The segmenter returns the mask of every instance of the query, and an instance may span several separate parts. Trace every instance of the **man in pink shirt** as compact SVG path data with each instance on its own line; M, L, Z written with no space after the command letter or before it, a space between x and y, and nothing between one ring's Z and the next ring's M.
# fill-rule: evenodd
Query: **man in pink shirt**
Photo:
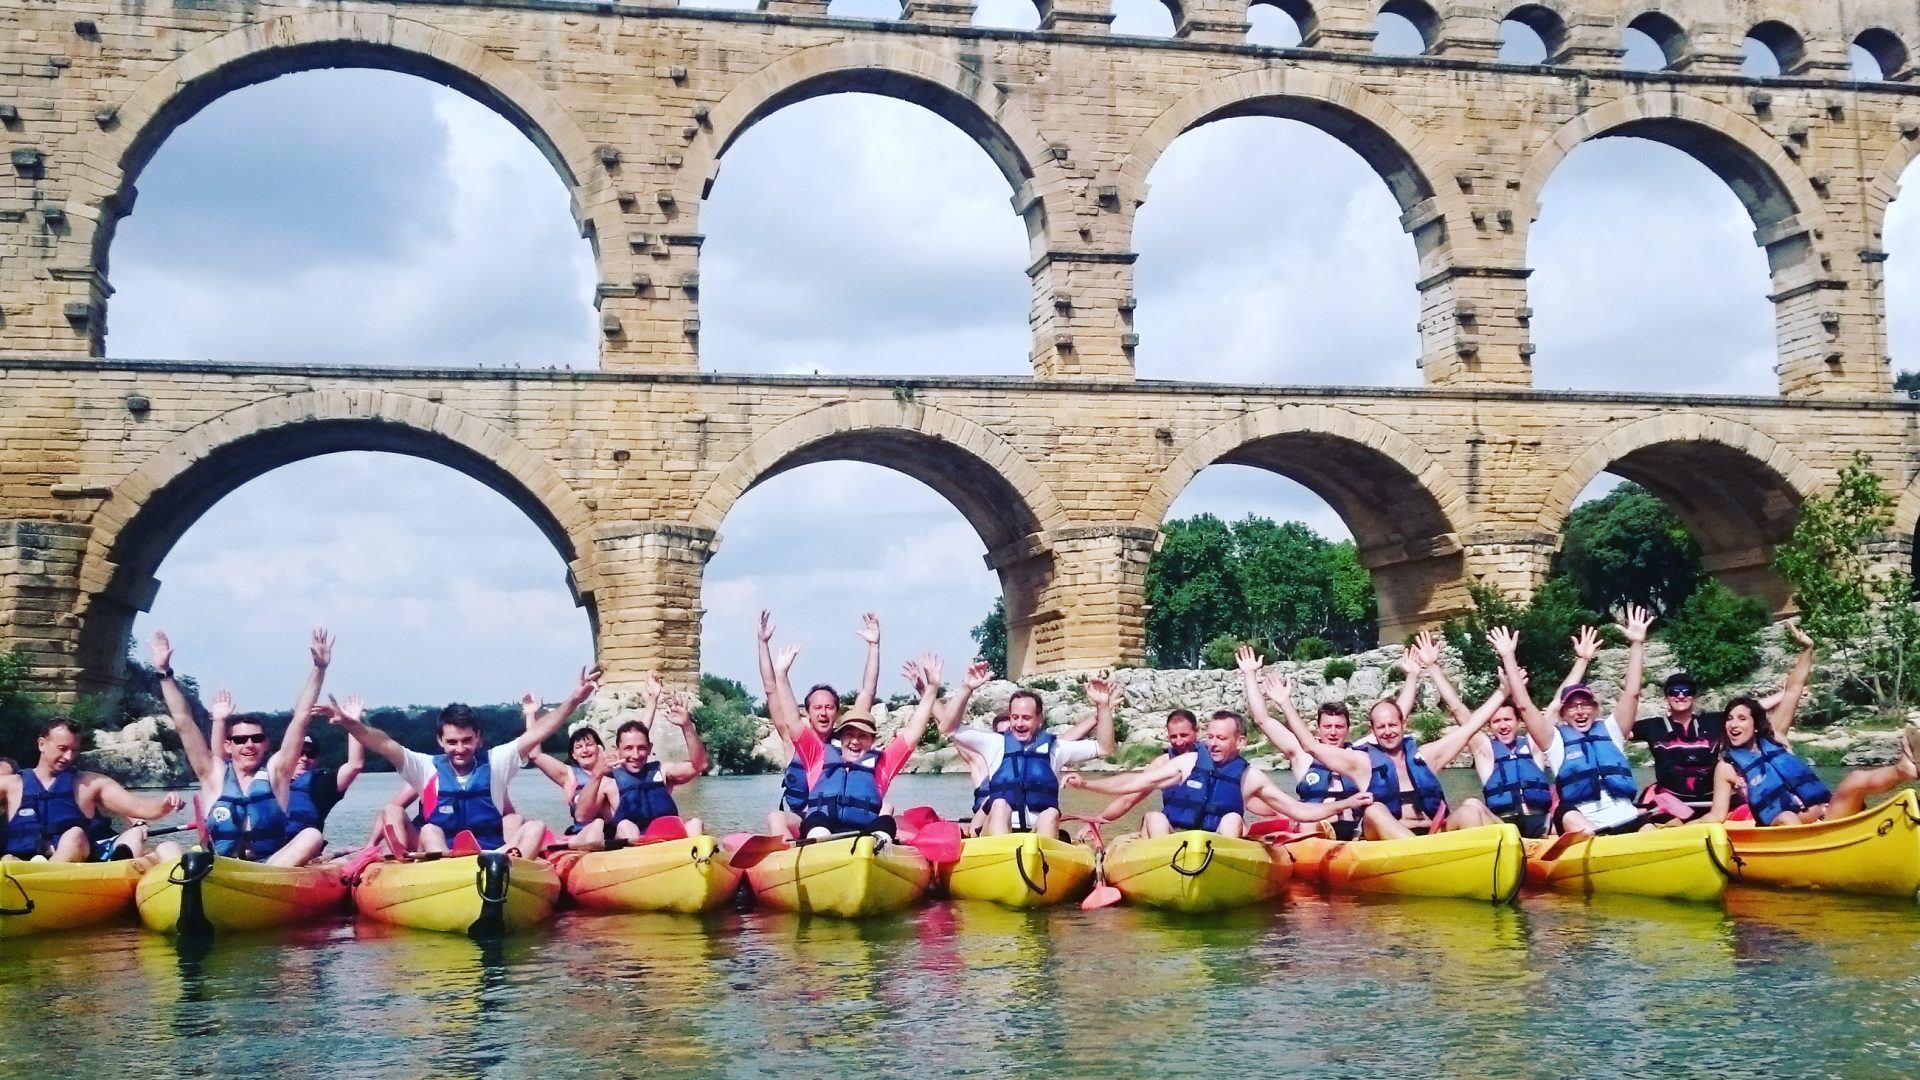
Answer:
M883 812L887 790L918 745L937 702L942 666L938 658L930 654L917 664L909 661L903 671L909 683L920 683L922 695L912 714L883 748L876 750L877 728L870 712L855 705L840 715L830 743L810 726L799 727L793 740L795 753L806 769L809 793L802 816L801 835L812 838L850 832L869 832L895 835L894 820Z

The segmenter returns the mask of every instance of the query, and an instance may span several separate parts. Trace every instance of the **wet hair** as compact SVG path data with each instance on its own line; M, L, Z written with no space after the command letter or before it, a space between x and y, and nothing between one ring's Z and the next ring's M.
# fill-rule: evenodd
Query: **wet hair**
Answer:
M627 721L619 726L615 733L615 740L616 744L629 732L638 732L644 735L651 746L651 733L647 725L638 719Z
M1731 699L1725 704L1724 716L1730 716L1735 707L1745 707L1754 721L1753 743L1762 738L1772 739L1772 732L1769 726L1766 710L1754 696L1742 695Z
M602 738L597 730L591 726L584 725L572 731L568 743L570 747L575 746L583 741L590 741L597 746L605 746Z
M1235 724L1236 732L1244 736L1245 732L1245 719L1239 712L1227 709L1218 709L1212 715L1209 721L1232 720Z
M825 690L832 698L837 709L839 702L839 693L829 684L822 683L812 686L801 699L801 705L803 710L810 706L812 695Z
M64 729L77 738L81 737L82 731L78 723L70 717L62 715L50 719L40 728L39 737L43 738L50 737L55 730Z
M1020 689L1013 692L1010 696L1008 704L1008 711L1010 716L1013 702L1023 699L1030 700L1033 704L1036 715L1044 716L1044 706L1041 698L1037 692L1027 689Z
M471 707L461 703L452 703L444 708L439 716L438 730L443 732L448 727L474 732L475 736L481 734L481 726L478 718Z
M1167 716L1166 721L1169 725L1176 720L1184 720L1188 725L1197 729L1199 725L1195 714L1189 710L1182 708L1172 710Z
M1348 707L1344 702L1336 701L1330 701L1320 704L1317 716L1322 717L1332 715L1350 721L1350 712Z

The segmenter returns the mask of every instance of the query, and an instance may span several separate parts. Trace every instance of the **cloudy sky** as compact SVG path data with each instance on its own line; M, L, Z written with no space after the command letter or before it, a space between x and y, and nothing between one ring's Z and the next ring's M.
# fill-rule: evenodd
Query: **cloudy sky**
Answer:
M330 363L595 366L592 266L551 166L505 122L467 98L424 81L377 71L328 71L291 75L222 98L177 131L141 178L138 211L123 223L112 252L111 353L117 356ZM160 598L138 630L169 629L183 669L259 708L286 705L302 674L304 629L324 622L342 638L333 684L390 703L505 700L530 687L557 697L590 650L586 616L568 600L561 558L502 497L441 466L385 455L339 454L287 466L239 489L192 528L162 565ZM703 368L731 372L1023 374L1026 370L1026 241L1002 178L976 146L926 111L887 99L851 94L806 102L780 112L739 139L703 212ZM1141 376L1296 384L1417 385L1413 248L1386 188L1352 151L1306 125L1249 117L1185 134L1156 166L1136 230ZM1733 195L1703 167L1668 147L1617 138L1579 148L1552 179L1530 246L1538 385L1551 388L1772 393L1772 334L1765 260ZM883 616L891 664L911 648L970 658L969 632L998 589L970 527L928 488L876 466L822 463L778 476L737 503L706 577L705 668L753 683L752 620L763 605L775 609L783 638L806 643L797 679L855 681L861 611ZM1328 507L1288 479L1222 465L1202 473L1173 512L1303 519L1331 537L1346 533ZM1900 252L1920 246L1920 211L1901 203L1887 231L1895 356L1920 354L1920 327L1900 317L1920 288ZM1119 0L1118 33L1169 34L1167 10L1151 0ZM1035 8L1021 0L986 0L980 22L1030 27ZM1276 8L1257 7L1254 39L1278 45L1298 38ZM891 15L886 0L839 0L835 14ZM831 534L788 527L801 512L846 523ZM1405 25L1383 31L1382 51L1418 50ZM1515 60L1538 59L1524 31L1508 45Z

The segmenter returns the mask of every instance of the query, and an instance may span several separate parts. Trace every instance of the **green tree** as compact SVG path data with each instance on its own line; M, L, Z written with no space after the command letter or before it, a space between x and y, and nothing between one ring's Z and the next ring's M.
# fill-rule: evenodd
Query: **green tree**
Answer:
M1900 371L1893 382L1894 391L1913 396L1920 393L1920 371Z
M704 673L700 678L699 701L693 713L694 722L714 762L722 773L751 774L767 771L771 766L754 753L760 725L754 714L755 703L743 685L734 680Z
M37 740L40 726L53 714L49 704L38 695L29 690L27 681L29 666L26 656L17 650L0 653L0 753L25 764L37 759Z
M1711 578L1706 578L1678 609L1665 628L1663 636L1674 651L1677 662L1699 683L1708 688L1728 685L1752 673L1760 661L1760 636L1769 619L1765 604L1754 598L1737 596Z
M1008 673L1008 639L1005 600L1003 595L996 597L993 607L983 621L972 628L971 635L977 646L976 660L986 662L997 675L1004 676Z
M1163 543L1150 562L1145 589L1149 610L1147 630L1149 652L1157 667L1200 667L1205 644L1244 621L1232 565L1235 552L1229 527L1213 515L1203 514L1193 518L1168 522L1163 530Z
M1553 573L1573 580L1581 603L1591 610L1619 614L1629 604L1642 604L1659 615L1671 614L1692 594L1701 573L1700 551L1684 526L1664 502L1640 486L1624 482L1606 496L1577 506L1566 520L1561 550L1554 560Z
M1573 662L1571 637L1583 625L1601 625L1601 617L1581 604L1576 587L1566 578L1549 578L1525 605L1515 604L1489 584L1477 582L1468 587L1473 609L1443 625L1442 636L1461 658L1464 671L1460 688L1469 698L1480 699L1490 694L1497 681L1498 659L1485 637L1493 626L1506 625L1521 634L1517 660L1529 674L1531 691L1538 701L1555 686Z

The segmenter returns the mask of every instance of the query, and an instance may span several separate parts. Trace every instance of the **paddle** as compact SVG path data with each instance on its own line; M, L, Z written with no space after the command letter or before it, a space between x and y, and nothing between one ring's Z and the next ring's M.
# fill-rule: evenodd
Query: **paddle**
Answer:
M1651 798L1651 803L1654 808L1681 822L1689 821L1697 813L1692 807L1669 792L1662 790L1655 790Z
M1087 824L1096 849L1095 886L1081 904L1082 910L1089 911L1104 908L1118 903L1123 897L1119 890L1107 883L1104 868L1105 847L1097 819L1077 818Z
M845 833L810 840L790 841L784 837L761 834L750 835L731 852L730 861L735 869L751 869L776 851L828 841L849 838L861 834L855 833Z
M962 835L958 825L953 822L935 819L921 826L912 840L908 842L918 850L929 862L937 864L958 862L961 853Z
M1256 822L1248 828L1245 835L1249 839L1260 839L1273 836L1291 837L1293 830L1293 823L1284 817Z
M482 849L473 833L469 830L462 830L455 836L447 854L455 856L478 855Z
M380 852L386 841L384 832L341 864L341 879L354 885L370 864L379 858Z
M908 809L895 816L897 821L917 831L934 822L942 820L938 812L929 806L915 806Z
M1568 849L1576 844L1594 839L1596 834L1585 832L1561 833L1545 850L1535 857L1542 861L1550 862L1556 860Z

